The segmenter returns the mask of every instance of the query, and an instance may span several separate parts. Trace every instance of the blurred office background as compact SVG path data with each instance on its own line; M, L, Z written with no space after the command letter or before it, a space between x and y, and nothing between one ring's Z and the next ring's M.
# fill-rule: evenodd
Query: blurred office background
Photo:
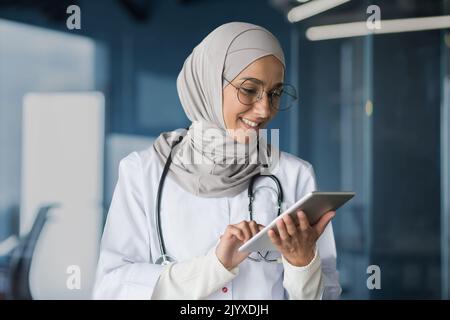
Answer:
M186 126L188 122L181 108L176 91L176 78L184 60L196 44L218 25L232 21L246 21L264 26L278 37L285 51L288 65L286 81L298 87L299 101L293 109L280 113L270 127L280 128L281 148L314 164L320 190L355 190L357 197L337 214L334 223L343 299L449 299L450 122L450 0L386 0L380 1L298 0L248 0L244 1L194 0L40 0L0 0L0 298L70 299L89 298L101 232L116 181L118 161L132 151L147 148L160 132ZM409 24L401 19L394 33L348 36L357 26L339 27L334 24L365 22L371 14L366 11L370 5L378 5L383 20L436 17L441 20L416 20ZM81 30L69 30L66 25L69 5L78 5L81 10ZM367 267L379 265L381 273L381 289L369 290ZM81 273L81 285L71 278ZM330 25L331 29L311 28ZM406 25L414 30L403 32ZM419 30L430 24L430 30Z

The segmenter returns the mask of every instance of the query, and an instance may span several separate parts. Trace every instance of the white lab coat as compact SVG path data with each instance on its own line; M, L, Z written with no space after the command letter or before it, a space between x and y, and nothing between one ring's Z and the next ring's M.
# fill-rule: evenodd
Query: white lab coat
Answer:
M150 299L159 278L165 267L154 263L160 255L155 222L156 195L163 167L157 158L154 149L151 147L143 151L133 152L121 161L119 167L119 178L115 189L103 235L93 296L98 299ZM169 175L165 180L161 204L161 224L167 252L178 261L185 261L198 256L203 256L215 246L227 225L249 219L247 189L235 197L213 198L204 198L193 195L185 191ZM287 299L287 293L283 286L283 264L262 262L256 262L246 259L239 266L239 273L227 286L226 292L218 290L207 297L207 299ZM272 173L281 181L284 195L284 209L307 193L316 189L316 184L313 170L310 164L292 155L281 152L279 164ZM336 248L331 224L329 224L317 243L320 256L324 289L322 299L337 299L341 291L336 264ZM254 204L255 220L265 226L276 217L274 198L276 194L268 188L277 189L271 179L260 178L255 183L254 190L258 189Z

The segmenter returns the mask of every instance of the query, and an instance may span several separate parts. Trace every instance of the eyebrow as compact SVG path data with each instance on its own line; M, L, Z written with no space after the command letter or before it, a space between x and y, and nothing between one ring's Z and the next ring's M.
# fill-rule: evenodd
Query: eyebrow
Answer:
M259 79L251 77L242 77L244 78L240 78L240 80L256 80L260 82L264 85L265 85L265 82ZM284 84L282 83L284 82L279 82L275 84L272 88L272 89L277 87Z

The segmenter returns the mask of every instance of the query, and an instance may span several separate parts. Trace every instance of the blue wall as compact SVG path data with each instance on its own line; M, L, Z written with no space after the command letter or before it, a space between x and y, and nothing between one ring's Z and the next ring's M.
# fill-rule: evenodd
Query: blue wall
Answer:
M75 35L81 35L93 39L97 45L95 81L95 88L105 93L106 101L106 133L136 134L147 136L156 136L165 131L187 126L189 122L180 105L176 89L176 78L186 58L197 44L212 30L223 23L234 21L244 21L260 25L272 31L279 39L285 51L287 65L290 65L290 25L283 14L271 6L268 1L255 0L239 1L200 0L185 2L172 0L166 1L159 0L151 1L150 14L148 21L138 21L117 0L73 1L81 7L81 30L67 30L65 1L53 1L51 7L45 7L41 1L23 6L18 4L0 7L0 19L5 19ZM4 194L0 206L0 241L17 230L17 224L20 194L20 168L9 168L17 178L14 189L8 195ZM279 114L271 124L271 128L283 128L280 134L281 148L288 151L291 142L289 132L289 111ZM20 135L11 144L17 146L17 150L10 150L15 158L20 159ZM285 79L290 80L291 73L288 68ZM2 162L6 165L11 159L3 157ZM59 13L60 19L53 19L55 12ZM79 91L81 87L70 88Z
M108 109L108 132L150 135L157 135L161 132L185 126L189 123L181 108L176 91L176 79L185 59L196 45L211 31L221 24L232 21L244 21L260 25L272 31L279 39L285 51L288 67L290 62L290 25L283 14L270 5L268 1L249 0L245 1L193 1L186 3L178 1L152 1L150 18L145 22L135 21L118 1L108 0L80 1L82 30L68 31L64 22L50 22L37 10L8 8L2 10L0 17L22 21L67 32L86 35L99 41L103 46L105 55L101 57L107 61L103 68L99 69L99 73L106 73L98 89L106 93ZM287 150L290 142L289 129L289 112L283 112L273 122L271 128L285 128L281 133L281 148ZM290 78L289 69L286 80Z

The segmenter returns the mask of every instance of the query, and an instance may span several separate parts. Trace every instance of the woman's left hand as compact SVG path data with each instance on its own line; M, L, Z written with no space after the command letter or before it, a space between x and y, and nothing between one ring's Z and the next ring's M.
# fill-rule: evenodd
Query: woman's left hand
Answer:
M335 215L335 211L330 211L323 215L316 224L311 226L306 215L303 211L297 211L297 217L300 225L296 225L290 215L286 215L277 222L278 233L273 229L268 232L269 237L276 247L290 264L299 267L308 265L314 257L315 253L314 251L317 240L323 232L330 221Z

